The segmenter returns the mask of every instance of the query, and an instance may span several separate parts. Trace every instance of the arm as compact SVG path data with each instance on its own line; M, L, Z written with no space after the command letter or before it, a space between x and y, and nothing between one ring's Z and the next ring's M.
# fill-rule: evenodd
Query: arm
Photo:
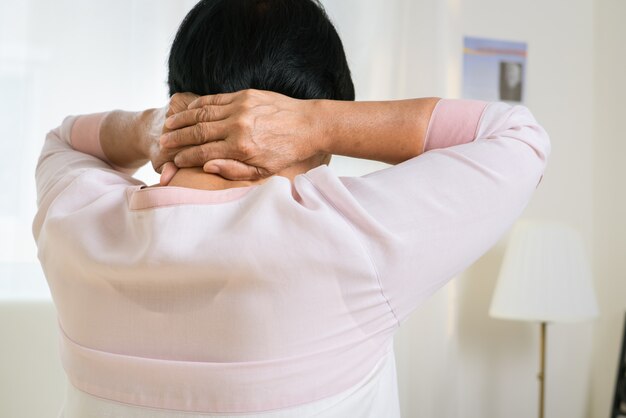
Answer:
M155 168L162 168L162 179L171 178L176 171L172 162L168 163L173 157L172 151L162 150L158 145L158 137L162 133L163 121L166 115L165 108L136 112L116 111L69 117L65 118L61 125L47 134L36 168L37 201L39 209L33 224L33 233L37 236L51 204L70 184L87 171L96 172L104 185L113 182L129 185L144 184L127 175L133 172L150 158ZM167 113L172 114L186 108L197 96L189 94L180 94L172 96Z
M99 142L94 140L99 137L100 124L105 114L95 114L83 116L70 116L64 119L61 125L47 134L37 165L35 175L36 179L38 211L33 226L33 231L36 238L51 205L73 182L87 172L98 173L100 178L106 177L109 183L116 182L129 185L142 183L123 173L117 172L104 159Z
M245 90L241 92L202 97L191 103L187 110L167 118L166 126L174 131L161 137L161 144L166 148L187 147L174 158L178 167L204 166L205 171L217 173L232 180L254 179L273 175L290 166L321 155L335 154L381 161L392 164L401 163L441 144L428 144L426 138L431 115L440 99L432 98L378 102L355 102L324 100L297 100L277 93L253 90ZM482 110L474 106L473 113L459 123L477 115ZM470 141L472 137L465 137L463 141ZM455 145L451 141L445 145Z
M360 102L318 101L312 105L317 108L315 113L320 115L321 127L318 137L320 149L326 153L373 160L394 164L401 163L432 149L441 148L473 141L478 127L478 120L487 103L479 101L459 100L441 100L436 97L410 100L379 102ZM441 132L441 125L432 119L444 119L445 132Z
M53 202L60 202L57 198L85 173L90 172L97 176L99 181L93 183L93 188L90 188L90 196L95 199L107 188L98 189L98 187L114 184L120 184L125 186L143 184L129 176L128 171L135 171L127 165L127 169L120 167L115 168L110 165L114 163L126 164L122 159L110 161L104 153L100 138L100 132L103 127L107 131L110 122L115 118L109 118L109 124L105 122L110 112L78 116L70 116L64 119L61 125L47 134L37 165L35 174L37 190L37 198L38 210L33 222L32 229L34 237L38 239L41 230ZM76 200L74 196L69 195L64 204Z
M357 238L367 251L385 299L399 322L404 321L417 306L454 277L472 264L495 244L515 222L530 200L543 174L551 148L548 136L526 107L497 103L485 103L462 100L441 100L434 110L425 140L427 151L418 157L362 177L336 178L329 169L313 170L305 175L325 199L331 203L353 227Z
M153 149L161 132L164 119L165 109L149 109L141 112L131 112L118 110L102 113L78 116L72 127L69 140L70 144L75 150L91 155L108 163L115 169L131 173L148 162L154 153Z
M164 109L149 109L141 112L114 111L106 113L100 128L98 141L101 146L103 157L114 166L126 169L135 170L149 162L152 154L153 145L157 143L156 139L160 136L164 119Z
M198 96L189 93L172 95L168 107L135 112L116 110L107 112L67 117L60 126L48 133L39 160L36 171L38 190L38 201L43 200L44 195L57 183L66 183L87 169L113 169L130 175L151 159L155 171L162 173L162 183L164 179L166 184L176 171L172 159L179 149L165 150L159 146L158 139L161 134L169 130L163 126L166 117L183 110Z
M176 166L172 163L173 157L181 150L177 149L166 150L159 146L158 138L164 133L170 132L168 128L164 126L165 118L186 109L198 96L192 93L174 94L168 106L136 112L130 112L118 110L91 116L79 117L77 124L85 126L74 129L77 133L72 135L72 140L75 148L108 162L116 169L132 173L151 160L154 170L161 174L161 184L166 185L176 172ZM86 146L80 146L81 141L85 142Z
M315 137L317 150L325 153L379 161L391 164L397 164L419 155L424 151L425 139L431 115L439 99L435 98L423 98L410 100L370 102L355 102L320 100L308 102L312 114L318 115L318 133Z

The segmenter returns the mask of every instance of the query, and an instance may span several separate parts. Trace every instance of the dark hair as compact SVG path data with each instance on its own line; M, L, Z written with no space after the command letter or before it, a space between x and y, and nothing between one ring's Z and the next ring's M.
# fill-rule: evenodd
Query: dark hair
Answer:
M315 0L201 0L186 16L177 33L170 52L168 84L170 96L178 92L190 92L203 95L237 91L250 88L277 92L294 98L315 99L354 100L354 88L341 40L320 3Z

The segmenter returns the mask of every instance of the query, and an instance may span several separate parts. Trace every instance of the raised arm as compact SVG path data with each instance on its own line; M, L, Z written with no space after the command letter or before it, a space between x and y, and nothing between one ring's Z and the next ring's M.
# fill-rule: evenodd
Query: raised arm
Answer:
M159 145L158 139L163 133L169 130L163 126L166 117L186 109L189 104L199 96L188 93L176 95L172 97L168 106L135 112L116 110L108 112L79 116L73 126L71 136L71 145L77 150L94 156L106 162L118 169L132 172L150 161L157 172L161 173L166 163L171 160L178 150L164 150Z
M241 92L202 97L191 104L189 110L171 116L165 123L172 131L160 140L164 147L178 147L198 145L180 152L174 160L179 167L204 166L206 171L217 173L231 179L252 179L272 175L291 165L308 159L318 154L333 154L380 161L394 164L403 162L424 152L424 140L432 111L439 99L429 98L395 101L369 102L357 102L322 100L297 100L273 92L246 90Z
M164 109L150 109L145 111L133 112L117 110L106 112L77 116L73 122L67 142L75 150L96 157L121 171L132 172L149 161L150 157L151 143L155 143L154 138L162 134L160 129L152 133L160 118L162 127L164 116Z
M64 189L83 173L90 170L98 170L105 173L114 170L122 173L111 172L121 181L137 184L142 183L127 176L150 159L154 168L162 171L162 182L167 183L168 171L170 178L175 172L175 167L171 160L179 150L163 150L158 143L159 136L168 129L162 128L166 115L184 110L197 96L186 93L173 95L167 108L145 110L140 112L114 111L66 117L61 125L47 134L36 168L37 199L39 207L39 212L34 224L34 230L36 234L49 205Z
M434 110L425 140L426 152L402 163L361 177L336 177L328 169L314 170L305 175L353 227L356 236L368 253L383 294L398 321L402 322L424 300L473 263L497 242L515 222L529 202L542 177L551 148L548 136L527 108L499 103L490 103L462 100L441 100Z
M424 150L426 134L432 112L439 98L421 98L417 99L394 101L363 102L329 101L321 100L310 103L313 113L320 116L320 132L318 136L319 148L325 153L379 161L391 164L398 164L421 154Z

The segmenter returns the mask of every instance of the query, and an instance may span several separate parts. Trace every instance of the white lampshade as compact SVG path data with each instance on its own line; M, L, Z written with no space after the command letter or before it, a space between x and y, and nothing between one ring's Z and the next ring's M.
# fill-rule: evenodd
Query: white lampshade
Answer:
M581 235L571 227L558 222L522 220L518 222L513 229L500 271L490 310L490 316L500 318L546 322L557 321L574 321L592 318L598 314L598 309L590 269Z

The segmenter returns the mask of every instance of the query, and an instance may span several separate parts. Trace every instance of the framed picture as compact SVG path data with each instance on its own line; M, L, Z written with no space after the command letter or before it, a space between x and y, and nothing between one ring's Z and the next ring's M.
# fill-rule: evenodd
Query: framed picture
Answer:
M463 98L491 101L503 101L521 104L524 100L527 47L526 43L471 37L464 37L463 73Z
M618 368L618 373L616 381L615 391L612 410L611 418L626 418L626 319L625 317L624 325L624 329L621 349Z

